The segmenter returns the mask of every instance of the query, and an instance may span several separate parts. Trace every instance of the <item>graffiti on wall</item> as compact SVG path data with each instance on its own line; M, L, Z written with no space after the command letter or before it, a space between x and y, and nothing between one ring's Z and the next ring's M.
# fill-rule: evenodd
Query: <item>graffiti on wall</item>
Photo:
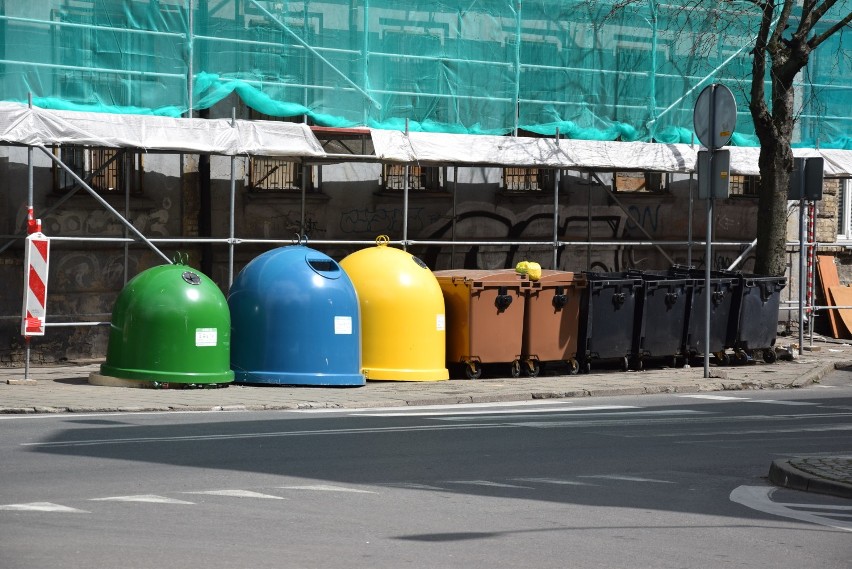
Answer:
M96 236L122 236L125 227L113 214L105 210L99 209L89 210L70 209L51 213L43 222L43 231L48 235L55 235L68 236L75 235ZM172 205L170 198L164 198L160 208L136 212L131 212L130 219L134 227L138 229L147 236L169 236L168 224L169 218L169 212Z
M306 212L304 222L304 230L302 230L302 219L300 211L291 210L262 220L263 236L268 239L286 237L302 234L315 237L319 234L327 232L322 226L322 222L311 214L311 212Z
M668 265L668 259L653 246L599 245L590 247L581 243L608 241L647 240L640 227L652 237L660 239L685 240L678 235L667 236L668 209L660 203L627 207L628 215L619 208L610 207L593 209L593 215L561 215L556 229L559 240L572 243L557 250L556 266L563 270L592 270L604 272L618 272L630 268L658 268ZM538 206L519 211L496 209L490 204L467 204L467 208L456 215L455 240L477 240L473 238L459 236L484 235L482 241L547 241L553 239L553 215L549 208ZM443 268L447 266L490 269L511 268L520 260L536 260L546 267L553 267L553 251L549 246L497 245L455 246L455 257L451 260L449 247L431 246L420 254L429 266ZM426 239L449 240L453 236L452 216L440 216L420 234ZM727 268L739 254L734 248L730 247L714 255L714 269ZM688 259L687 246L668 247L665 251L677 264L686 264ZM698 246L694 246L691 261L694 267L705 262L698 254ZM674 223L678 232L682 230L679 223Z
M349 235L363 233L374 235L402 232L404 223L404 212L402 207L391 207L375 206L377 207L357 208L342 212L340 222L340 229L342 233ZM422 218L424 207L411 207L408 213L408 229L412 232L418 232L423 229L424 223Z

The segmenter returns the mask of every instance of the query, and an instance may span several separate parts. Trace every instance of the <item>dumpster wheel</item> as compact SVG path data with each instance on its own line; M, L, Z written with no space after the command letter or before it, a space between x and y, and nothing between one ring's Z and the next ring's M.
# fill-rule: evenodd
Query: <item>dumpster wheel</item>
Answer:
M640 356L636 356L633 360L632 364L632 369L639 371L643 371L645 366L645 362L644 358ZM624 371L629 371L629 369L625 369Z
M737 364L743 365L748 363L753 360L751 356L745 351L740 349L736 349L734 355Z
M762 355L764 362L769 364L773 363L777 361L777 355L774 348L768 348L762 351Z
M516 359L511 362L510 367L510 373L513 378L519 378L521 374L521 363L519 359Z
M538 376L541 370L541 365L539 360L535 358L532 358L525 360L527 376L534 378Z
M465 373L468 379L479 379L482 375L482 364L478 361L473 360L465 362Z
M570 375L577 375L580 369L580 365L577 359L572 358L566 361L569 367L568 371Z
M731 364L731 359L729 354L723 351L714 354L718 364L721 365L727 366Z

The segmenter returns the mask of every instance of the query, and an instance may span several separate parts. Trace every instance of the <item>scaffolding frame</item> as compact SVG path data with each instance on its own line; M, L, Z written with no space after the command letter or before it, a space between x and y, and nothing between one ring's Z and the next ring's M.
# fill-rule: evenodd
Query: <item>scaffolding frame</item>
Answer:
M130 222L130 190L128 176L124 187L125 205L123 213L114 208L91 187L89 181L97 172L91 173L85 180L43 144L27 145L27 211L34 211L33 162L33 150L38 149L73 178L76 185L46 212L52 212L78 190L82 188L123 225L124 237L49 237L55 242L88 242L122 244L124 251L124 283L128 281L129 246L134 243L142 243L168 264L174 262L158 248L158 244L180 243L199 244L226 244L228 248L228 289L233 285L235 248L242 244L287 245L303 241L305 233L306 185L302 184L301 193L300 231L295 239L268 239L242 238L235 235L236 156L230 155L229 225L227 238L188 237L148 238ZM686 241L654 240L641 224L620 201L613 190L605 185L598 186L646 236L647 240L616 240L594 241L590 235L586 241L559 240L559 179L563 168L556 169L557 184L554 191L553 210L553 240L456 240L458 165L448 164L454 168L451 240L418 240L409 238L409 182L408 169L413 163L405 163L406 173L402 190L403 223L401 239L388 241L406 250L410 247L427 246L446 247L450 249L453 264L456 246L522 246L552 250L552 268L557 269L559 252L569 247L585 247L588 253L587 270L591 269L591 247L655 247L668 261L673 262L663 247L686 247L691 261L693 246L713 246L740 247L744 251L728 269L735 269L756 242L694 240L692 233L691 217ZM303 158L303 167L349 162L382 162L374 154L328 154L322 159L307 157ZM803 301L804 287L800 286L798 305L782 305L782 311L797 311L801 347L805 314L814 314L822 310L848 308L842 307L816 306L811 299ZM801 267L806 255L812 256L821 245L813 240L785 243L788 249L798 247ZM313 245L373 245L375 240L333 240L310 240ZM73 322L45 322L46 327L94 326L107 325L109 321L96 320ZM689 210L693 211L694 195L690 173ZM27 380L30 359L29 344L27 340L25 376ZM592 167L580 170L590 180L597 170ZM13 241L26 235L13 235L10 241L0 247L0 253L10 246ZM122 148L111 160L101 166L100 171L129 148ZM591 221L591 184L589 184L588 216ZM235 109L232 113L231 126L235 123ZM336 129L323 129L328 134L333 134ZM810 326L810 338L813 343L813 326ZM555 139L558 145L560 137L557 131Z

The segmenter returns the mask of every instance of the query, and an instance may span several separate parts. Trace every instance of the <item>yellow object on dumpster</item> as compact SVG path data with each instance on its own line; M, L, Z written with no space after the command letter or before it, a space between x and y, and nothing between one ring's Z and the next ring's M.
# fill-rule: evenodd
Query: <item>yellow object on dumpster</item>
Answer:
M539 263L526 261L522 261L517 264L515 269L518 274L525 275L532 281L538 281L542 275L542 269Z

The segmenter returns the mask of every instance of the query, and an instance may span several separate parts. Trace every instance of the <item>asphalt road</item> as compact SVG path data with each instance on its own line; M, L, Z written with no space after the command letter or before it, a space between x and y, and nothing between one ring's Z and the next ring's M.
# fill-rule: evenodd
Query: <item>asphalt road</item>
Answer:
M803 390L650 396L543 401L535 405L506 404L372 410L9 416L0 417L0 568L20 568L356 568L515 568L618 567L665 568L749 567L847 569L852 558L852 501L774 488L765 480L771 461L780 457L852 452L852 383L846 370Z

